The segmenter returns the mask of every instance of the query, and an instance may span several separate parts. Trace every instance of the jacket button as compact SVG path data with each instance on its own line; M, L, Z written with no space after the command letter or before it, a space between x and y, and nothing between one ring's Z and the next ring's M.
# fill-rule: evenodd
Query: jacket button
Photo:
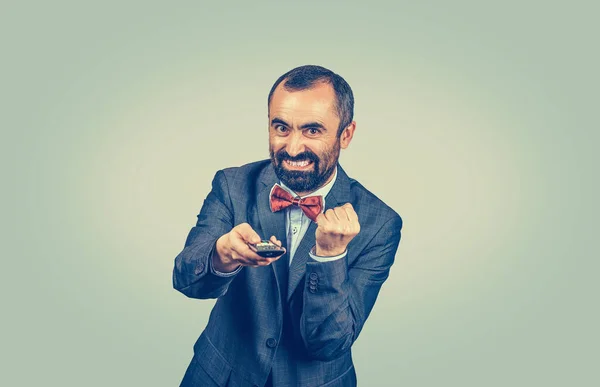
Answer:
M273 348L277 345L277 341L273 338L269 338L268 340L267 338L266 344L268 347Z
M313 280L318 278L318 275L317 274L313 272L314 273L311 273L309 277L311 278L309 279L313 279Z
M204 270L204 265L203 263L199 263L193 272L197 275L201 274Z

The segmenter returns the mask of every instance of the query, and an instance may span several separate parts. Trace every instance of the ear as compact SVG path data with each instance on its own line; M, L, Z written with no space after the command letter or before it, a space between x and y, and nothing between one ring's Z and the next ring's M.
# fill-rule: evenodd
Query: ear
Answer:
M346 149L349 145L353 137L354 132L356 127L356 125L355 121L352 121L342 132L341 136L340 137L340 146L342 149Z

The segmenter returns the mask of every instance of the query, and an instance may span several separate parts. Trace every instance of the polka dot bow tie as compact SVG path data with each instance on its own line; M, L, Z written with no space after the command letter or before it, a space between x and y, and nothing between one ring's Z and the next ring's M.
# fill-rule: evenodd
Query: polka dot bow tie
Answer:
M316 222L316 218L322 211L324 205L322 196L310 196L302 198L297 197L295 198L287 191L277 184L275 184L271 191L270 198L270 206L272 211L275 212L279 211L293 205L299 206L307 217L308 217L314 222Z

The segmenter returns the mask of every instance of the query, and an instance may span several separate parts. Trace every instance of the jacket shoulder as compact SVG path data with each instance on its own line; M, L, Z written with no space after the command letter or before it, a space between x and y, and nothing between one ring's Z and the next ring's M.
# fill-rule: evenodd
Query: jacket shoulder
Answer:
M223 168L217 171L215 176L226 188L230 196L234 201L239 202L249 201L253 197L257 195L262 186L260 183L262 175L270 165L270 160L262 160L249 163L239 166L232 166Z
M249 181L254 182L259 175L263 172L265 168L269 166L271 162L269 159L267 159L240 165L242 166L234 166L226 167L218 171L217 173L222 172L230 185L238 185L245 182Z
M357 216L370 224L378 224L382 225L390 221L397 223L397 227L402 227L402 219L398 212L392 208L382 200L356 180L350 177L350 189L353 197L353 201L357 206Z

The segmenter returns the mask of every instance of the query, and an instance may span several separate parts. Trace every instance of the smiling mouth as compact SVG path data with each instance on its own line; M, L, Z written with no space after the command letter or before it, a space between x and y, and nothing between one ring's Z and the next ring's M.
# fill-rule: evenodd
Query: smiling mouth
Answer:
M285 159L284 163L288 168L293 169L297 169L299 170L306 169L312 165L313 163L312 161L306 160L298 162L293 162Z

